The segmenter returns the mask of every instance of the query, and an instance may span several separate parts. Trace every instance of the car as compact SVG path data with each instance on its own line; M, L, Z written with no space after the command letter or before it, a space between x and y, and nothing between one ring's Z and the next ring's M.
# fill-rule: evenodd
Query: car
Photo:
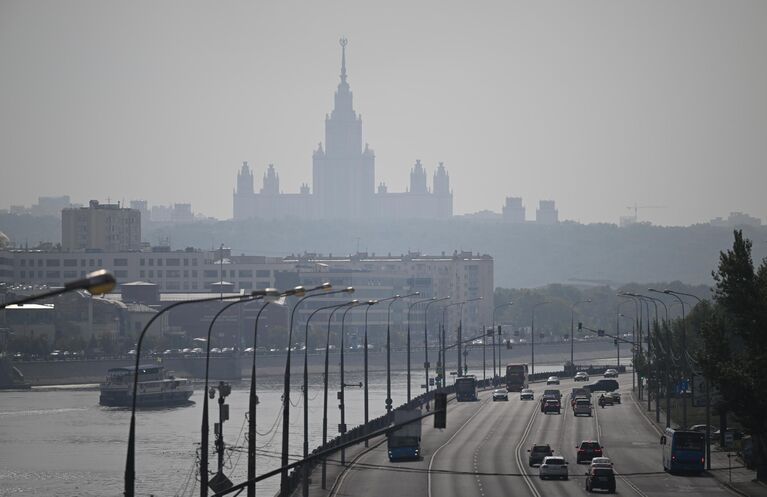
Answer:
M573 412L574 416L585 415L591 417L592 415L592 406L590 400L585 398L577 398L573 406Z
M590 465L593 469L593 467L608 467L612 468L613 464L610 458L606 457L593 457Z
M549 385L559 385L560 383L559 378L556 376L550 376L547 380L546 384Z
M614 405L615 404L620 404L621 402L621 394L616 391L612 391L614 392L610 392L607 396L609 396L612 400Z
M560 414L561 410L561 404L559 400L547 399L544 404L542 410L543 413L546 414L551 412L555 412L556 414Z
M562 398L562 394L559 389L545 389L543 394L543 398L547 398L560 399Z
M586 372L580 371L575 374L573 381L577 382L580 381L589 381L589 376Z
M508 394L506 390L504 389L497 389L493 391L492 401L508 401Z
M592 384L585 385L584 388L588 389L591 393L598 391L611 392L619 389L619 385L617 380L611 379L601 379Z
M706 431L706 426L708 425L702 424L698 424L690 426L689 430L701 433L705 433ZM710 433L713 436L718 430L718 428L709 425Z
M533 390L529 389L524 389L520 391L520 400L534 400L534 394Z
M616 488L615 475L614 470L610 467L602 467L600 466L591 468L586 474L587 475L585 486L587 492L592 492L596 489L606 490L609 493L615 493Z
M604 375L603 373L604 378L617 378L619 375L617 370L615 369L610 368L605 370Z
M576 448L577 450L576 461L579 465L582 462L590 462L595 457L603 457L603 448L598 441L586 440L580 443Z
M539 467L539 476L541 480L549 478L560 478L564 480L568 480L568 465L564 458L560 456L546 456Z
M553 451L549 444L535 444L528 450L529 454L528 459L528 463L530 467L534 466L536 464L541 464L544 458L548 456L553 456Z

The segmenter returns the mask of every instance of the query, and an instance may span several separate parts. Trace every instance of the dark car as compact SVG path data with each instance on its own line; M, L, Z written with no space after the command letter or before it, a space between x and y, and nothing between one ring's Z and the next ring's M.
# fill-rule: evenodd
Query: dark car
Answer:
M582 441L580 445L576 446L577 452L576 461L578 464L582 462L589 462L595 457L603 457L603 447L596 441Z
M586 491L592 492L596 489L605 490L609 493L615 493L616 488L615 475L613 469L608 467L592 467L588 473L586 473L587 476L585 486Z
M557 400L549 399L545 401L542 411L545 414L551 412L558 414L560 414L561 408L561 403Z
M529 452L528 463L531 467L536 464L541 464L544 458L545 457L553 455L553 451L548 444L543 445L539 444L535 444L527 451Z
M584 388L588 389L591 393L598 391L612 392L619 389L619 385L617 380L611 379L601 379L592 384L585 385Z

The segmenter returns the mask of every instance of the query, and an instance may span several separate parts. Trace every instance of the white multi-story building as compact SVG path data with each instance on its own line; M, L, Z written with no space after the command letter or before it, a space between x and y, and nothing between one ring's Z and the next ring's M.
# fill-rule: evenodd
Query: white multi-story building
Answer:
M116 252L74 252L0 249L0 283L59 286L101 267L112 271L119 283L146 282L155 284L161 293L239 292L270 287L286 289L301 285L308 288L329 281L334 288L355 287L353 298L361 300L379 299L420 292L420 296L397 304L392 309L392 320L401 323L409 304L419 299L451 296L450 303L484 297L463 307L464 325L475 329L492 323L493 261L492 256L460 252L433 256L415 253L398 256L361 253L343 257L312 254L282 257L232 255L228 249L206 251L193 249L171 251L167 246L148 251ZM382 305L373 307L369 313L370 320L378 325L387 320L388 308ZM327 299L309 299L301 309L301 316L322 305L327 305ZM454 324L457 320L458 306L454 306L448 319ZM353 321L361 320L360 313L354 313ZM346 296L334 296L340 303Z

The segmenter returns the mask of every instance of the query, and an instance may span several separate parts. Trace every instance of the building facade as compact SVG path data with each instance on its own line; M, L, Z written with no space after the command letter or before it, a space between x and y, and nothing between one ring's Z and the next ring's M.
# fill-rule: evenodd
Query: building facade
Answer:
M336 288L353 286L356 290L352 297L361 300L379 299L420 292L419 299L451 296L450 303L484 297L463 307L464 326L477 327L490 324L492 319L493 261L492 256L460 252L444 255L426 255L415 252L397 256L360 253L343 257L308 254L279 257L232 255L228 249L207 251L195 250L173 251L162 247L149 251L83 253L25 250L0 250L0 283L11 285L38 285L59 286L101 267L112 271L120 284L126 284L126 296L137 287L137 281L155 284L160 294L188 294L186 298L197 298L202 293L225 287L224 292L244 292L271 287L285 289L300 285L312 287L328 281ZM350 298L342 294L309 300L300 308L299 319L321 305ZM376 306L369 312L370 322L378 327L387 320L387 306ZM407 307L402 303L392 308L392 322L402 322ZM455 320L456 305L447 318ZM362 318L354 313L351 324ZM143 302L151 305L157 302Z
M116 252L121 251L138 250L141 246L141 220L140 211L132 209L121 208L119 204L101 204L96 200L91 200L88 207L63 209L61 222L62 232L62 249L66 251L83 251L96 250Z
M334 96L334 108L325 120L325 142L319 144L312 157L312 186L301 185L299 193L284 193L280 190L279 177L273 165L269 165L263 177L262 187L256 192L254 186L254 174L246 161L238 171L236 187L233 194L233 216L235 220L256 218L263 219L289 218L339 220L348 219L411 219L415 218L438 219L451 217L453 196L450 190L448 173L443 164L439 164L433 176L431 190L427 186L427 172L418 159L411 171L410 190L400 193L391 193L383 182L375 187L375 154L366 142L363 147L362 120L353 107L353 95L347 80L345 47L346 40L341 39L342 55L340 81Z

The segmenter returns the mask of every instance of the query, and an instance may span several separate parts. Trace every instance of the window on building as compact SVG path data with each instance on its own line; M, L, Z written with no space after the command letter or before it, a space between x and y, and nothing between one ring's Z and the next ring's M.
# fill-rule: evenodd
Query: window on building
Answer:
M124 267L128 266L128 259L126 258L115 258L114 261L114 266L117 267Z
M144 278L145 276L145 272L144 270L140 270L139 275L140 278Z
M89 259L89 267L93 267L95 264L95 263L94 259Z
M205 278L214 278L219 276L219 274L218 270L204 270L203 273Z
M256 276L259 277L264 278L268 278L271 276L270 271L271 270L257 270L256 272Z
M239 270L238 272L238 276L241 278L252 278L253 276L253 271L251 270Z
M180 278L181 276L181 271L179 270L166 270L166 277L171 278Z
M65 259L63 262L63 266L66 267L76 267L77 265L77 259Z
M145 266L145 260L144 258L140 258L140 266Z
M66 278L77 278L77 271L73 271L69 270L71 271L64 271L63 273L63 277Z
M154 276L154 270L149 270L149 278L153 278Z
M157 264L159 266L163 266L163 259L159 258L158 257Z
M166 261L166 265L169 266L180 266L180 259L178 258L168 258Z
M149 258L148 261L149 262L149 266L154 266L154 260L153 258Z
M197 278L198 274L197 270L192 270L191 275L193 278Z
M184 266L188 266L189 264L189 260L188 258L184 258L183 260L183 264Z
M60 276L60 271L47 271L46 274L46 278L53 279L58 279L62 276Z

